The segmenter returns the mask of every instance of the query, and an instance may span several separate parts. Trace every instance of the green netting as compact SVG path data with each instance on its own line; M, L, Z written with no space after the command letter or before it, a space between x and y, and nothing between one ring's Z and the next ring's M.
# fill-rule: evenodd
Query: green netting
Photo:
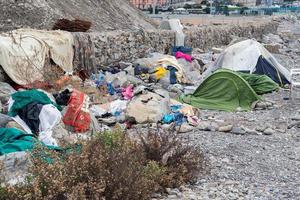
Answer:
M178 97L180 101L191 105L198 108L205 109L211 109L229 111L235 111L239 108L246 111L251 110L251 106L255 101L261 100L260 98L246 81L237 73L229 70L221 69L216 72L207 78L197 89L192 95L182 96Z

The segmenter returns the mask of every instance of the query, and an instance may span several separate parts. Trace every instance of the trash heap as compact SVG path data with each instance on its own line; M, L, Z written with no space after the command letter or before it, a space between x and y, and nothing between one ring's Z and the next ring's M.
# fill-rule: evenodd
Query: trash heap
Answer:
M120 62L113 65L104 67L93 72L85 70L74 70L75 66L70 63L70 57L74 56L74 52L69 48L74 41L66 32L58 31L47 32L43 31L23 30L13 33L16 39L15 46L1 46L4 53L0 59L0 64L10 79L9 83L0 82L0 99L2 104L0 136L0 156L16 152L31 151L37 143L51 149L59 150L67 144L75 143L79 140L92 138L95 134L111 129L116 126L126 129L132 129L138 125L160 124L164 128L174 127L181 132L188 132L201 125L199 114L201 109L214 109L228 111L248 111L254 108L257 102L264 100L259 95L277 90L280 86L275 82L284 77L287 82L289 78L280 73L274 77L277 67L268 61L269 57L263 58L267 53L254 52L258 59L257 66L249 66L250 71L246 73L238 72L228 68L227 64L231 62L227 56L232 52L225 50L219 57L221 61L216 59L217 55L213 54L203 56L210 59L201 59L194 55L191 48L185 47L175 47L170 55L151 53L148 57L135 60L131 63ZM47 71L52 79L46 78L42 71L48 63L52 69L60 69L59 73L54 74L57 70ZM12 42L9 35L0 36L0 45ZM206 77L202 76L205 70L211 73ZM21 38L17 37L20 32L27 37ZM257 75L254 69L261 69ZM43 50L33 54L34 50ZM25 73L29 68L32 73ZM19 65L21 61L25 61L23 65ZM13 72L10 67L18 70ZM34 60L36 64L27 61ZM238 54L233 56L247 56ZM19 182L13 179L12 183ZM80 69L86 69L83 65ZM226 66L221 65L226 62Z

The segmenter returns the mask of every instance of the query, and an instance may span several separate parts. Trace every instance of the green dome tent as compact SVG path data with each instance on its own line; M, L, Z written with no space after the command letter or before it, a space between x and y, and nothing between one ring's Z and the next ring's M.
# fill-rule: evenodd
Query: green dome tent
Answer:
M246 111L251 110L251 105L255 102L261 100L255 91L261 94L263 93L270 92L278 88L278 86L276 83L266 76L263 76L247 74L238 73L230 70L222 69L217 71L206 79L204 81L197 89L192 95L180 96L179 99L181 102L186 103L198 108L207 109L211 109L227 111L236 111L238 107ZM251 83L254 87L254 90L250 85ZM245 78L244 80L243 75Z

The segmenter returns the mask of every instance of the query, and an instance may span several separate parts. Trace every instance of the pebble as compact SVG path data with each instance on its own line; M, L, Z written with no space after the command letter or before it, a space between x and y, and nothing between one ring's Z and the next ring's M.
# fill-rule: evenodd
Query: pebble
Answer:
M260 132L264 132L268 127L262 126L260 127L256 127L255 130Z
M255 130L254 130L247 128L244 127L243 129L245 130L247 134L256 135L260 134Z
M255 105L255 109L259 110L263 110L267 108L267 106L265 102L259 102Z
M274 130L270 128L266 128L268 129L264 130L263 134L266 135L271 135L275 134L275 130Z
M243 128L235 126L234 126L231 131L231 133L238 135L244 135L246 132Z
M225 125L227 126L223 126L219 127L218 131L221 132L229 132L233 129L233 125Z
M179 127L179 133L186 133L190 132L194 130L194 127L189 125L190 124L183 124L183 125Z
M198 129L204 131L210 131L209 126L210 128L211 123L210 125L210 122L206 121L201 121L199 124Z

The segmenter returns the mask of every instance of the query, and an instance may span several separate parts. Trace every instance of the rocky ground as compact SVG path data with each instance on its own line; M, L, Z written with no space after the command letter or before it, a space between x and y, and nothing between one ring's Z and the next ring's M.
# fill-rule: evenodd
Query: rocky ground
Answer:
M192 186L187 186L168 191L168 196L162 199L277 199L300 199L300 132L298 126L300 118L300 109L299 100L283 100L290 96L288 92L284 90L265 95L265 99L271 101L273 105L264 110L258 110L250 112L245 112L231 113L211 111L201 111L202 126L197 130L182 136L201 148L207 157L210 163L210 173L200 178L198 182ZM300 56L298 47L300 49L299 39L300 23L292 23L287 21L280 25L279 33L284 41L283 51L275 57L280 57L288 63L298 63ZM224 128L232 129L230 133L219 132L220 128ZM294 39L290 41L286 35L286 34L293 35ZM295 66L290 64L289 68Z

